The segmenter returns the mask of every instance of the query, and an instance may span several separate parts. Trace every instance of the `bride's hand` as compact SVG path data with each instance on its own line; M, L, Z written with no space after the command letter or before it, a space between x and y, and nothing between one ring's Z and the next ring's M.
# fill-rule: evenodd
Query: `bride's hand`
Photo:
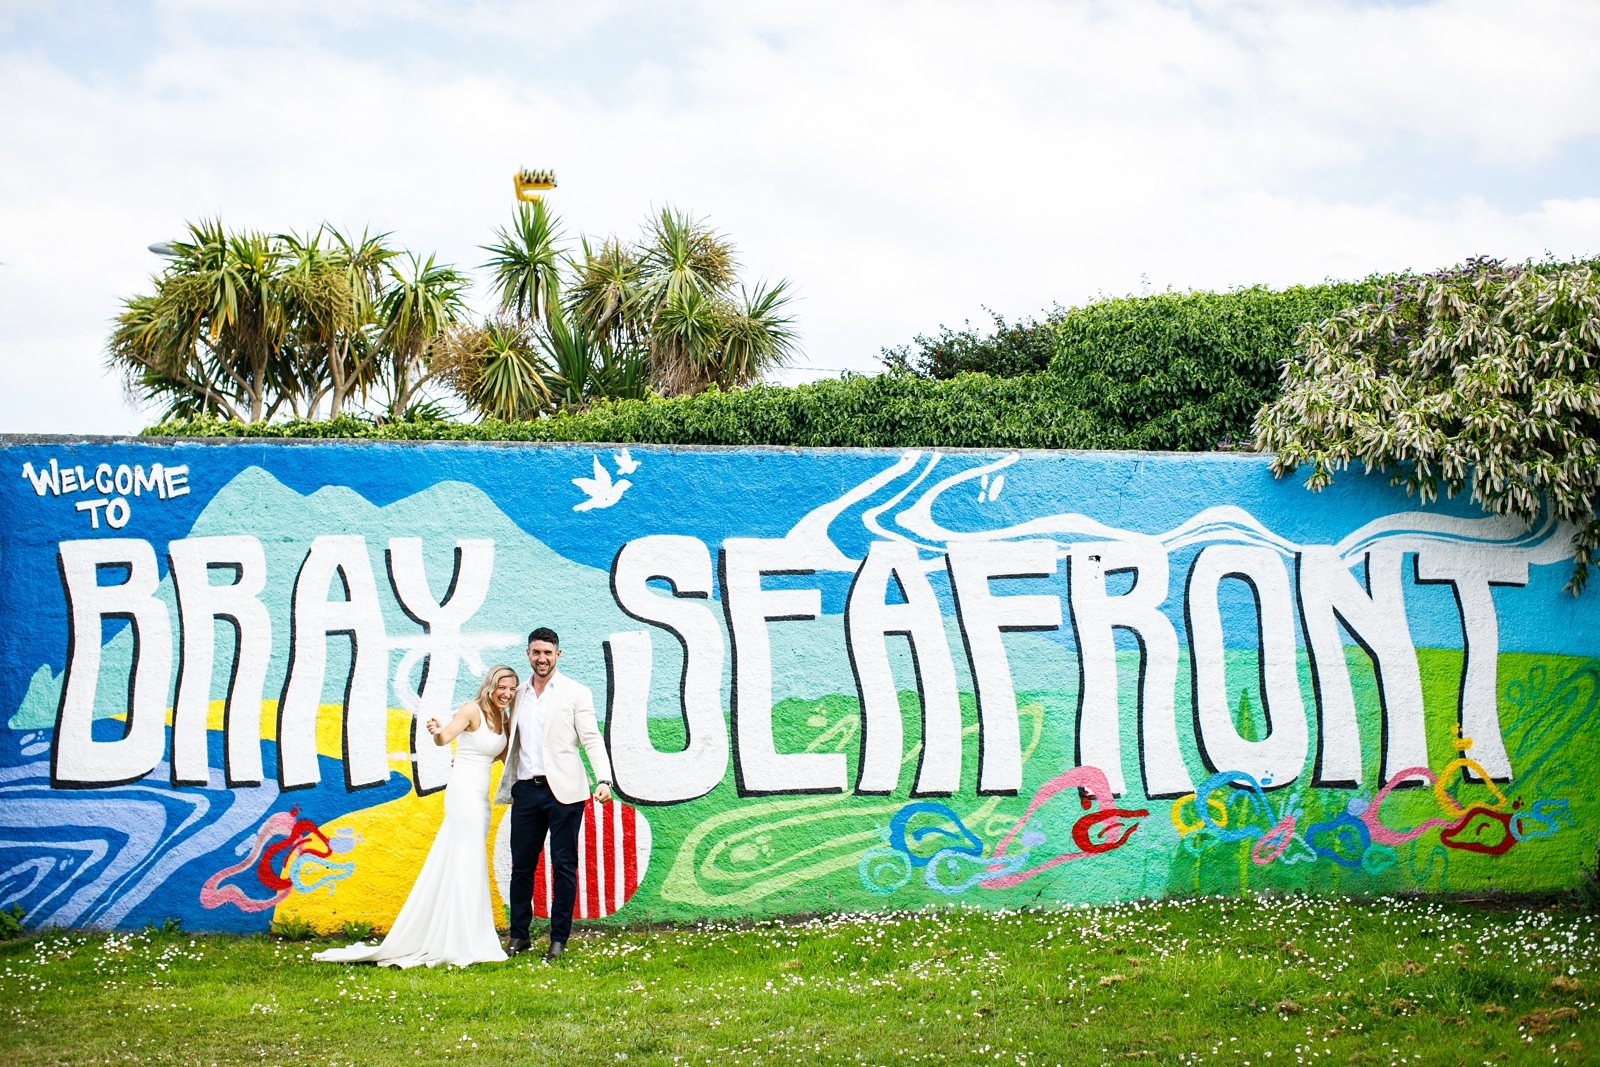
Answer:
M432 735L437 736L443 728L443 724L436 718L431 718L425 722L425 729Z

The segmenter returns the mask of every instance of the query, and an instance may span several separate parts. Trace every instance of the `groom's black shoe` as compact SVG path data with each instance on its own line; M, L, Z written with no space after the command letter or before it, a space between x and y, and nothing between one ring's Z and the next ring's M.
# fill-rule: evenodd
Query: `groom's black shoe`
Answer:
M531 949L531 942L526 938L511 938L508 942L506 951L509 956L516 956Z
M552 941L542 958L544 962L551 962L564 953L566 943L563 941Z

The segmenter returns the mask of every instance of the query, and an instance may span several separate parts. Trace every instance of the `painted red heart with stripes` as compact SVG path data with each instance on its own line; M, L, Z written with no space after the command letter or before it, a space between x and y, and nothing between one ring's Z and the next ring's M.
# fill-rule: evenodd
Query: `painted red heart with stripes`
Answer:
M618 800L598 805L592 798L586 801L583 824L578 843L578 884L574 918L600 919L618 912L631 898L647 873L652 841L649 822L638 810ZM508 897L511 860L509 845L509 818L502 818L495 840L494 863L496 882L503 900ZM547 843L535 874L533 897L534 915L539 918L548 918L551 889L549 848Z

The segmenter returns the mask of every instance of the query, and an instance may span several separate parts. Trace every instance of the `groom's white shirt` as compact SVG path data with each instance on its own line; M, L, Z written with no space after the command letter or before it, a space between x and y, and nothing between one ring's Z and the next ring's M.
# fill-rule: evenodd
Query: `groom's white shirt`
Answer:
M599 779L612 781L612 770L602 735L598 729L591 691L584 685L555 670L536 704L531 679L519 689L513 711L505 765L495 797L496 804L510 803L512 787L522 774L526 757L520 732L539 721L537 739L542 750L543 773L555 798L562 803L580 803L590 795L589 776L578 751L580 743Z

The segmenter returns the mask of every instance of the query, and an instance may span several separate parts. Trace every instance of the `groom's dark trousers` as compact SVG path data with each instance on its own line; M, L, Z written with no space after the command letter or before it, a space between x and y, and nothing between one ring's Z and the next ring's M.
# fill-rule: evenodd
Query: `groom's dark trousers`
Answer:
M512 869L509 885L509 938L527 940L533 915L532 894L536 867L548 833L552 863L552 893L550 901L550 942L566 943L570 933L577 889L578 837L583 817L584 803L563 804L552 795L544 779L540 777L516 782L512 789L510 844Z

